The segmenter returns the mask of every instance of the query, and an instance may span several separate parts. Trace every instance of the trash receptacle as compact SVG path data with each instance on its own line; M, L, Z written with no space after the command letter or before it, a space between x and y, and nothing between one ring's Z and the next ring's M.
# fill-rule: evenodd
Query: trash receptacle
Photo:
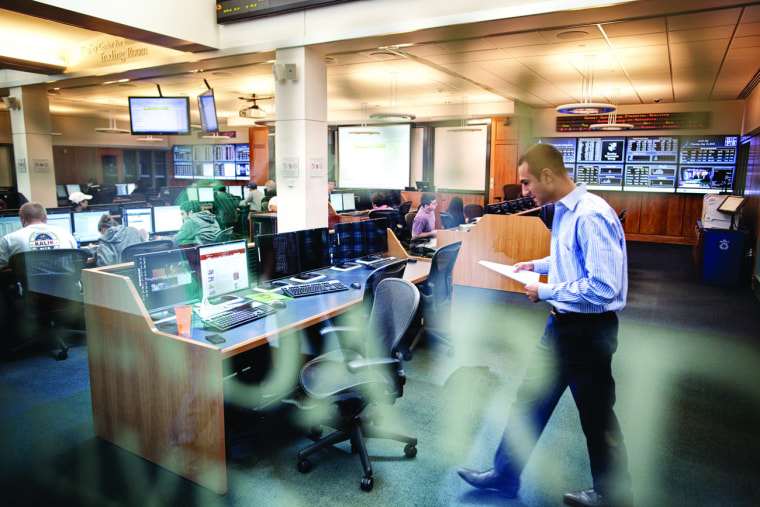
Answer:
M701 276L702 282L720 285L737 285L744 255L745 243L747 236L747 232L742 230L714 229L703 229L703 254Z

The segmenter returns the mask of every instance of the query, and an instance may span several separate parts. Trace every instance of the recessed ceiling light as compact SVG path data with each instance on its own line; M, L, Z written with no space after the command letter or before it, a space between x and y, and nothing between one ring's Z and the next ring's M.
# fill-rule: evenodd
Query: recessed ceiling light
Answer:
M575 40L583 38L589 35L589 33L585 31L579 30L570 30L568 31L561 32L556 35L556 38L564 40Z

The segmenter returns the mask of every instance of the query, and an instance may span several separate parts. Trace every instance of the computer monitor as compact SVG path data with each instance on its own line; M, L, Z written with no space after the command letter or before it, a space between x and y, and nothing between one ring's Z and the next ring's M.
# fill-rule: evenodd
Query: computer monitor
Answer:
M342 202L343 211L356 211L356 203L355 194L352 192L346 192L341 194L342 195L343 203Z
M127 183L126 185L126 189L127 195L129 195L135 190L136 186L136 184L134 183Z
M116 192L116 196L121 197L128 196L130 193L127 188L127 184L125 183L117 183L115 184Z
M195 248L181 248L171 250L139 254L135 255L134 263L137 280L137 288L141 298L148 312L155 312L171 308L180 304L191 304L200 301L201 293L196 272L198 262L197 257L198 253Z
M1 237L20 229L23 227L20 218L17 214L12 215L0 215L0 237Z
M148 234L152 234L154 232L153 221L153 207L145 207L143 208L128 208L123 210L122 215L122 221L125 226L133 227L138 230L145 230Z
M432 192L434 191L434 187L432 183L427 181L416 181L416 185L417 191L426 192Z
M198 200L201 202L214 202L214 189L211 187L197 187L198 193Z
M271 287L271 282L291 277L299 274L298 241L296 232L281 233L260 235L255 238L258 260L257 272L258 278L257 282L259 286L267 288Z
M73 228L73 224L72 215L71 211L53 211L47 210L47 224L67 231L72 235L74 231Z
M387 220L382 218L360 221L363 227L364 247L364 256L378 256L388 251L387 230Z
M246 246L246 240L239 240L230 242L198 246L199 274L203 298L206 300L239 291L250 287Z
M178 231L182 224L182 219L180 206L157 206L153 208L153 232L157 234L168 233L172 233Z
M56 191L57 199L65 199L67 198L69 194L67 193L66 186L62 184L56 184Z
M345 263L364 256L364 242L363 238L364 230L361 220L355 222L348 222L338 223L334 226L336 242L333 246L332 256L334 265L339 266Z
M299 269L299 279L306 280L314 278L313 274L308 272L329 267L331 264L329 238L329 230L326 226L325 228L319 228L297 231L298 243Z
M104 213L103 211L84 211L73 213L74 229L79 241L83 243L99 241L100 236L100 232L98 229L98 224L100 219Z
M78 184L66 184L65 186L67 194L66 197L67 197L75 192L80 192L82 187Z
M196 187L188 187L185 189L186 195L188 200L194 201L198 201L199 199L198 192L198 188Z
M343 212L343 195L339 193L333 193L329 195L330 204L332 204L333 208L336 212Z
M244 186L240 185L229 185L231 186L227 186L227 191L229 194L234 196L240 199L244 199L243 190Z

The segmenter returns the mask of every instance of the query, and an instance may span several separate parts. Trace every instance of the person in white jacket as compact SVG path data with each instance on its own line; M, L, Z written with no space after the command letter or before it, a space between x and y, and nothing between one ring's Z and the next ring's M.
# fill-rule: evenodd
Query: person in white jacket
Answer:
M76 240L69 231L56 227L47 224L47 216L45 207L39 202L31 201L22 205L19 211L19 215L23 228L6 235L0 239L0 269L7 268L10 258L14 253L38 250L46 250L60 248L77 248Z

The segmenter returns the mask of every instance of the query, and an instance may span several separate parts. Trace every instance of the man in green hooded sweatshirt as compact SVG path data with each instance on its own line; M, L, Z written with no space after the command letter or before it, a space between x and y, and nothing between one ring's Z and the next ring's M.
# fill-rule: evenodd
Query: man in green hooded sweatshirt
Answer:
M208 211L202 211L199 201L186 201L180 205L180 210L182 215L183 223L179 230L173 239L175 246L190 244L196 245L213 243L220 230L219 226L214 215Z

